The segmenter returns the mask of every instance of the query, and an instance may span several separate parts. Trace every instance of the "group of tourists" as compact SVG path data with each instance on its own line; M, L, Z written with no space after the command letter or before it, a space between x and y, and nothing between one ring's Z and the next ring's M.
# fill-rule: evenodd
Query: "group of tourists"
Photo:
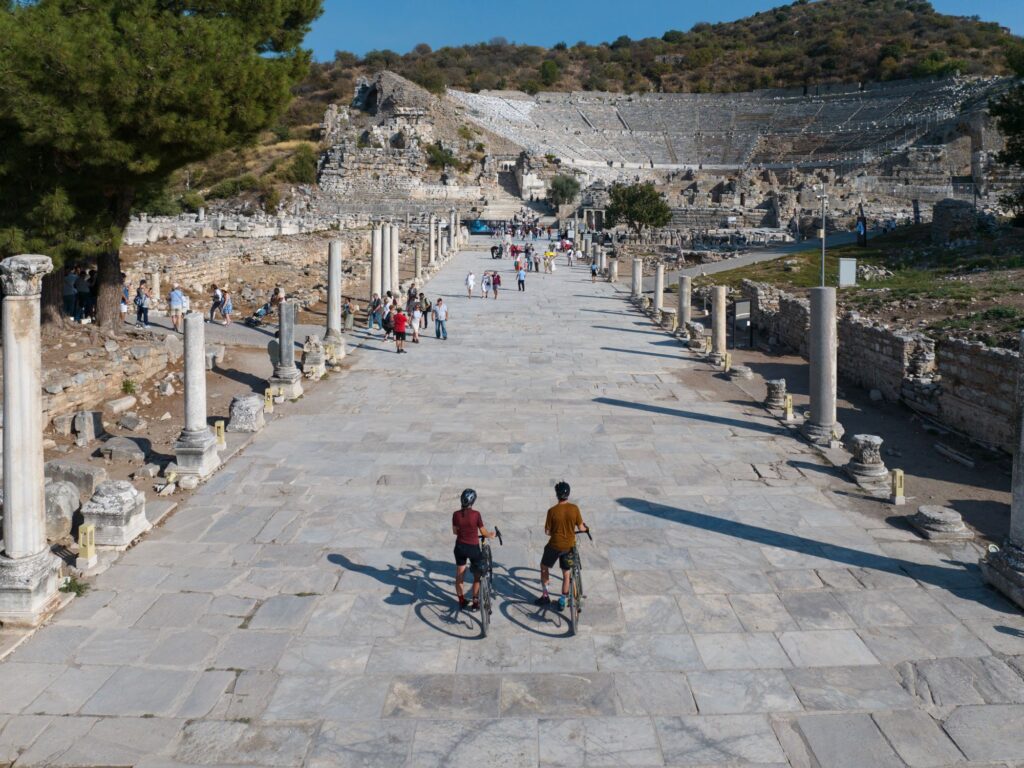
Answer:
M73 267L66 272L63 279L62 294L63 314L65 318L71 318L77 323L87 319L91 322L95 317L96 307L99 287L95 269L89 269L82 267Z
M483 298L489 298L493 293L493 298L497 300L501 284L501 277L498 271L494 270L488 270L483 273L480 280L480 296ZM471 269L467 274L464 282L467 292L467 297L472 299L476 283L476 276Z
M448 305L439 297L433 305L427 296L413 284L409 288L403 302L400 294L396 295L391 291L387 291L383 297L374 292L367 308L367 330L372 330L374 326L384 331L384 340L394 339L397 353L406 353L405 344L409 335L412 343L420 343L420 330L427 330L429 318L433 320L436 339L447 340L447 323L449 316Z

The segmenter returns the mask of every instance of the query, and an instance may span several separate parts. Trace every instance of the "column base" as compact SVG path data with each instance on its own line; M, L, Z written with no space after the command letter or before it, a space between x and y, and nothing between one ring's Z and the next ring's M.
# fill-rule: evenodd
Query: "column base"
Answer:
M884 463L876 463L868 464L852 460L842 467L844 471L851 479L860 484L875 484L882 483L887 485L889 481L889 471Z
M145 495L127 481L107 481L100 484L92 498L82 506L83 523L95 526L95 546L124 550L137 538L152 527L145 515Z
M302 395L304 391L301 382L302 375L296 367L289 370L283 370L275 371L274 375L269 379L268 384L274 391L275 396L279 393L286 399L295 399Z
M985 581L997 589L1019 607L1024 609L1024 550L1007 542L1004 548L981 559L979 563Z
M12 559L0 554L0 623L5 627L35 627L42 623L57 606L61 561L47 549L26 558Z
M220 465L220 458L217 452L217 439L207 427L205 430L195 434L183 432L174 446L178 475L192 475L205 479L215 471Z
M837 422L831 425L821 425L807 420L801 430L805 438L810 442L816 445L828 447L841 439L844 433L843 427Z
M344 344L344 337L341 330L328 329L323 338L323 342L325 345L330 344Z

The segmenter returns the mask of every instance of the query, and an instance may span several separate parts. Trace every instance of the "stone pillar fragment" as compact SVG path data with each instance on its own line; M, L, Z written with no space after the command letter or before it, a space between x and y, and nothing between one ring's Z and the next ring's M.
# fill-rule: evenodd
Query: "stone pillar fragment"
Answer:
M692 321L692 309L691 305L692 285L692 278L689 276L681 275L678 280L678 303L677 312L680 329L685 329L687 324Z
M284 300L279 305L279 357L272 376L268 383L274 391L275 395L279 393L287 399L294 399L303 394L303 388L301 382L302 375L295 363L295 323L296 305L293 300Z
M810 417L804 425L803 432L807 439L818 445L828 445L842 437L843 428L837 421L837 347L836 292L834 287L819 287L810 289Z
M654 296L653 301L653 308L655 313L660 313L663 309L664 303L664 287L665 271L664 264L660 263L656 266Z
M727 338L726 321L727 287L723 286L714 286L712 297L712 345L710 357L715 363L719 363L723 360L726 353Z
M197 312L189 312L184 318L185 424L174 447L179 474L206 478L219 466L220 460L216 448L216 438L207 423L207 401L205 351L205 328L203 315Z
M328 298L326 330L324 338L325 343L335 345L344 345L344 339L341 328L341 295L342 273L342 242L335 240L330 243L328 259Z
M46 539L45 488L42 439L40 297L43 276L53 270L51 258L40 255L18 255L0 261L0 284L3 290L2 332L3 346L3 551L0 555L0 621L6 626L35 626L43 620L56 604L60 562L49 550Z
M851 460L845 465L844 470L854 481L863 484L889 484L889 472L881 458L882 438L874 435L862 434L856 434L850 440Z
M82 507L83 524L94 526L95 546L121 550L126 549L138 536L152 528L145 515L145 495L129 482L110 480L100 484L91 498Z
M642 295L642 260L638 258L634 258L632 264L632 273L631 296L635 299L639 299Z
M609 282L614 283L618 282L618 269L619 263L618 259L613 259L610 261L609 272Z
M1010 521L1009 532L1000 549L990 547L987 556L980 561L981 569L986 581L1024 609L1024 358L1019 362L1016 392L1017 443L1013 458L1012 473ZM1021 331L1021 343L1024 344L1024 331Z
M420 245L414 245L414 279L417 284L418 285L422 279L422 267L423 269Z
M786 380L783 378L766 381L767 395L764 403L767 408L776 409L781 409L785 407L787 388Z
M395 296L399 296L400 286L400 261L399 257L400 251L400 231L397 226L391 225L391 248L390 252L391 256L391 284L390 288Z
M373 229L371 235L371 294L382 295L382 256L381 231L379 227Z
M429 234L428 238L429 244L429 253L428 262L431 266L435 265L437 258L437 246L436 237L437 221L435 216L432 213L429 218Z
M391 269L392 265L391 252L391 227L388 223L381 226L381 233L382 255L381 259L382 269L382 296L387 292L392 290L392 284Z

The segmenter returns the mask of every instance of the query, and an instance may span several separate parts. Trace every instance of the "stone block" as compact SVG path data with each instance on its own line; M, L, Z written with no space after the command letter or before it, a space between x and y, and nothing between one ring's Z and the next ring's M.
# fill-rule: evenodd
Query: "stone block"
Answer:
M122 428L131 431L136 431L145 428L147 422L136 413L132 412L129 412L122 415L117 424Z
M51 541L57 541L69 535L71 531L74 513L82 506L78 487L69 481L51 481L46 483L45 490L46 528L47 539Z
M90 499L100 484L107 480L107 473L105 468L95 467L65 460L53 460L45 464L45 476L48 481L67 481L74 485L79 491L80 500L84 501Z
M108 462L140 465L145 462L146 452L143 446L149 442L125 437L112 437L100 447L100 453Z
M927 539L937 541L948 541L969 540L974 538L974 533L963 522L961 515L951 508L934 505L924 505L919 507L917 513L907 518L908 521L920 535Z
M168 356L168 363L174 363L181 359L183 352L183 343L181 338L177 334L169 333L164 336L164 349Z
M232 399L229 411L229 422L226 428L228 432L251 433L259 432L265 426L264 411L264 398L254 394L237 396Z
M131 410L137 403L137 399L133 396L127 395L107 402L104 407L104 411L114 416L118 416Z
M97 411L79 411L74 415L73 422L73 430L76 436L75 441L77 446L86 446L105 434L105 432L101 413Z
M95 525L96 546L123 549L130 545L132 541L151 527L145 515L145 495L126 481L107 481L100 484L90 500L82 506L83 523Z
M72 414L63 414L54 417L51 422L52 428L57 435L64 436L71 436L74 417Z

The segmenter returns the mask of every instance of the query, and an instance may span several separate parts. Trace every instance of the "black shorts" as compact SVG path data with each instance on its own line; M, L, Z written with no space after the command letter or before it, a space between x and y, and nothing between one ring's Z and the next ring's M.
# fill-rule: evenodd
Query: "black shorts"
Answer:
M406 331L395 331L394 334L396 340L404 341L406 338Z
M549 545L545 545L541 561L542 565L548 568L552 568L557 560L560 566L564 570L569 570L572 566L572 550L560 551L553 548Z
M470 567L474 574L479 573L482 560L482 553L479 545L469 545L457 542L454 548L454 553L455 561L457 566L464 566L469 561Z

